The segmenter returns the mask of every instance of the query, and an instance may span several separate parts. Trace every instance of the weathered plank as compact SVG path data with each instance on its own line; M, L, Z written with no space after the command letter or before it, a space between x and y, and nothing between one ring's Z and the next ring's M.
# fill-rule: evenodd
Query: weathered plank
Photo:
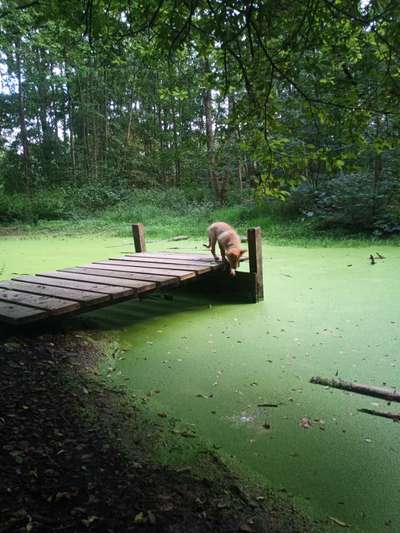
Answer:
M132 232L134 240L135 251L138 252L146 252L145 238L144 225L141 223L134 223L136 224L132 224Z
M48 317L48 313L44 310L34 309L34 308L16 304L0 301L0 321L13 325L20 325L25 324L43 319Z
M127 262L122 261L113 259L101 261L96 261L96 264L105 264L109 265L139 268L152 269L170 270L179 271L194 272L198 274L206 273L211 271L211 267L208 265L198 266L188 265L164 264L155 262L154 263L150 257L147 261L135 261L133 258L131 261Z
M248 242L250 273L255 274L255 282L254 301L257 302L263 299L264 295L263 286L263 274L262 251L261 227L256 227L254 228L249 228L247 233L248 237Z
M148 257L171 258L194 261L204 262L218 265L223 266L223 261L215 261L211 253L183 253L175 252L163 251L161 252L148 252L137 254L126 254L127 257ZM241 257L241 262L249 260L247 255Z
M151 256L152 257L164 257L164 256L173 258L174 257L178 259L182 259L197 260L209 262L215 262L211 253L181 253L175 252L164 251L160 252L146 252L140 253L141 257ZM134 256L138 254L132 254Z
M77 268L80 269L84 268L86 273L92 275L128 279L139 281L147 281L156 283L159 286L168 286L176 284L180 281L178 277L174 277L162 275L148 274L137 273L132 271L121 270L114 266L109 266L101 264L92 263L87 266L81 267L74 267L70 269L63 269L66 271L71 271L75 272Z
M77 268L72 271L67 270L61 270L39 274L48 277L86 282L87 281L99 284L129 288L133 290L133 294L137 294L146 291L154 289L156 285L155 283L147 282L143 282L124 279L118 279L110 277L106 277L95 275L89 275L82 269Z
M90 292L98 295L102 295L104 294L109 296L114 300L127 297L135 294L134 290L126 287L116 286L112 286L88 282L63 279L55 277L47 277L43 274L35 276L19 276L12 279L26 283L39 283L43 285L51 287L55 289L60 288L68 288L80 291Z
M111 257L110 260L121 261L147 262L158 263L166 265L179 265L183 267L188 268L192 266L203 267L209 267L212 269L216 269L220 267L220 262L213 261L211 257L209 262L201 260L179 259L174 257L170 257L165 253L165 257L161 257L153 255L141 254L134 254L132 255L128 255L116 257Z
M80 308L79 302L32 294L5 289L0 289L0 301L23 305L47 311L50 315L59 315L72 312Z
M97 294L93 292L89 292L82 290L72 289L68 288L52 287L35 283L30 283L14 281L2 281L0 284L0 288L29 293L37 295L55 297L67 300L76 301L85 306L96 305L110 300L111 296L104 294Z
M93 264L97 264L102 265L108 269L117 271L138 273L147 274L152 274L168 276L175 277L179 277L179 279L184 280L192 278L196 276L196 274L194 271L186 270L173 270L165 268L161 268L141 267L120 265L116 264L113 265L112 262L106 261L99 261L85 267L86 268L91 268Z

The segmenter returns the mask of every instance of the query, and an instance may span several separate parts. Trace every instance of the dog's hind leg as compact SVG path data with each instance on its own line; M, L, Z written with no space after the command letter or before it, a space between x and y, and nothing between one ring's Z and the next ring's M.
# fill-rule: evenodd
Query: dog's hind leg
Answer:
M215 252L215 248L217 240L215 236L209 234L209 246L211 250L211 252L213 256L216 261L219 261L219 257L217 256Z
M218 243L221 254L222 261L225 261L226 259L225 253L225 249L220 245L222 244Z

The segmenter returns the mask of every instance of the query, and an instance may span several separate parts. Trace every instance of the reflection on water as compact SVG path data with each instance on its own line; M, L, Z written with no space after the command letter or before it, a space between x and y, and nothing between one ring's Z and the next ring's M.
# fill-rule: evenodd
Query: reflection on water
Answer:
M265 412L262 408L258 408L254 411L249 412L243 411L239 414L232 415L227 417L227 420L231 421L235 426L239 427L243 424L256 424L260 427L260 421L264 421L266 420ZM265 421L263 426L265 427Z

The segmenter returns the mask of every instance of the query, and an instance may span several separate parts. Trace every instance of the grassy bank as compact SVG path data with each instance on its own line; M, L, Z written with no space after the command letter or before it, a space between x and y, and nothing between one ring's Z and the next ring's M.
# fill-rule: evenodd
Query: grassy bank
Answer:
M118 194L91 199L85 195L77 197L75 208L65 195L46 200L52 206L46 211L48 203L41 205L41 200L37 200L34 222L24 215L23 209L28 209L27 204L19 204L19 210L13 218L11 208L6 217L3 213L0 235L15 235L31 237L37 235L49 234L66 236L92 234L125 238L130 237L130 223L140 221L146 225L147 239L167 239L179 235L185 235L195 238L204 238L207 226L214 220L224 220L236 227L244 235L248 227L261 226L266 240L272 244L308 246L306 245L325 246L354 246L372 243L400 243L400 236L386 240L363 233L352 233L341 228L323 229L313 220L305 220L289 209L287 205L270 202L258 206L250 196L236 197L236 204L224 207L220 207L203 194L170 189L168 190L138 190L126 195Z
M366 234L355 233L351 234L342 230L330 231L320 229L308 221L295 220L264 208L240 206L217 208L212 207L194 210L192 214L176 214L172 211L148 205L137 208L117 208L108 210L100 215L77 219L41 220L35 224L23 223L0 224L0 236L16 236L32 238L45 235L64 236L89 235L94 234L112 237L131 238L130 223L140 221L146 226L146 238L152 240L169 239L179 235L184 235L194 238L205 239L207 226L213 221L222 220L229 222L244 235L248 227L261 226L264 238L269 243L279 245L318 246L361 246L370 244L389 245L400 244L400 237L396 236L390 239L383 239Z

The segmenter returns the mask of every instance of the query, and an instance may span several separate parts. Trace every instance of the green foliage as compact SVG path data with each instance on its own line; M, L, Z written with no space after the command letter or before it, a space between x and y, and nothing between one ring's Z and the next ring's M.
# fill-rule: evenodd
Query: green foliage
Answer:
M211 210L214 204L204 191L201 199L199 191L189 189L186 193L183 189L174 188L162 189L131 189L127 187L114 188L107 186L98 186L90 185L82 187L68 187L38 192L32 195L13 193L0 195L0 222L10 223L19 221L24 222L37 222L41 220L76 219L103 214L110 222L129 223L136 219L151 222L152 216L160 217L160 213L176 217L192 214L194 218Z
M293 191L289 204L295 212L301 213L305 219L312 220L322 228L334 228L341 227L352 232L362 231L372 232L379 237L400 232L400 188L398 180L391 178L387 178L376 183L373 175L358 174L346 174L330 179L320 180L318 190L313 190L310 184L305 184Z
M398 54L400 3L387 0L363 3L347 0L309 3L262 0L258 2L182 0L176 10L176 0L104 0L85 2L43 0L22 6L12 0L5 0L1 6L0 27L2 90L0 97L0 187L8 196L0 200L1 221L82 217L112 207L119 216L137 213L139 195L148 207L147 191L157 189L158 208L183 217L189 204L194 214L216 200L225 207L254 194L261 206L268 197L284 200L303 183L312 193L310 212L325 226L339 225L387 233L397 231L397 190L400 173Z

